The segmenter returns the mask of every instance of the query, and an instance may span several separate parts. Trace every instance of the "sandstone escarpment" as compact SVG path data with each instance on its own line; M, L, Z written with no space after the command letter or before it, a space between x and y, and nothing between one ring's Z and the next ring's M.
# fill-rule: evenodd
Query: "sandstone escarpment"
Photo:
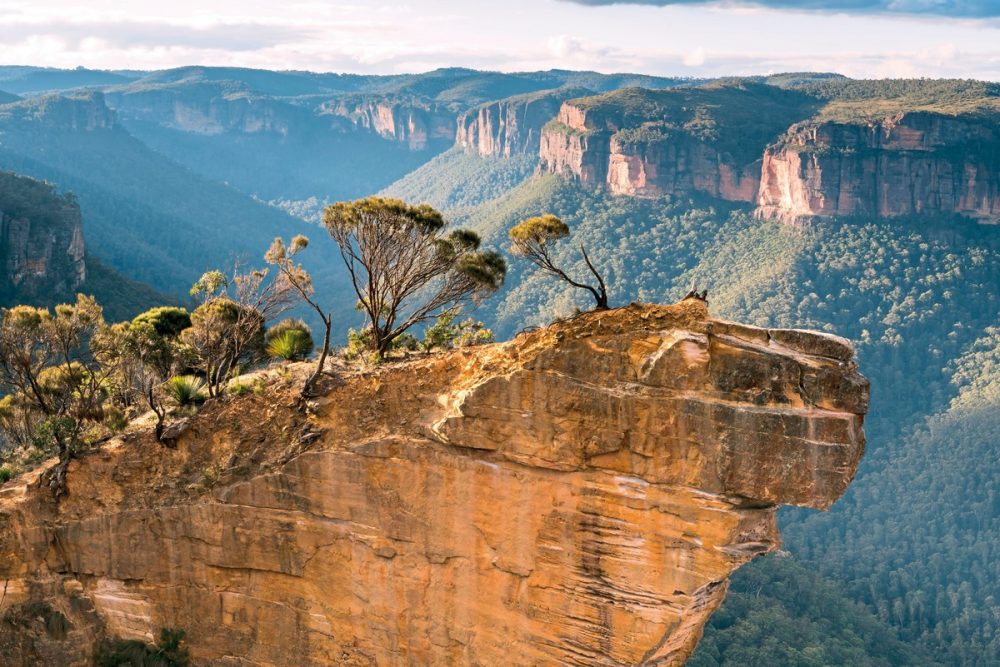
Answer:
M1000 136L993 122L921 112L900 114L867 125L834 123L808 124L792 127L786 139L766 151L758 203L759 216L786 220L820 216L866 216L889 217L917 214L959 214L987 222L1000 222Z
M658 138L652 141L633 142L616 136L611 139L606 180L608 189L615 194L651 197L666 195L683 196L698 193L732 201L751 201L759 189L761 161L741 164L700 141L687 136Z
M623 131L611 122L611 129L590 129L596 123L582 110L568 104L563 106L556 120L544 128L540 144L540 161L544 171L572 176L585 185L605 187L611 194L650 197L667 195L686 196L697 193L734 201L753 201L759 188L761 160L742 161L685 132L657 127L644 128L634 131Z
M692 300L673 307L640 306L583 316L497 345L457 351L343 376L308 416L297 411L292 388L209 402L171 450L160 449L146 432L135 432L71 463L68 496L55 506L34 473L9 484L0 497L0 574L6 583L0 614L44 603L69 618L72 644L45 637L30 645L7 624L0 628L0 646L23 665L44 651L67 664L86 664L85 653L102 634L149 639L160 627L184 628L197 664L228 665L678 665L690 654L710 613L723 601L728 574L745 562L778 546L775 510L782 502L825 509L845 491L861 458L868 385L856 370L850 344L826 334L752 328L710 319L703 305Z
M589 94L588 90L576 88L565 88L556 90L514 97L486 104L466 112L459 117L456 144L468 152L475 153L483 157L509 157L513 155L538 152L543 127L557 115L563 102L568 99Z
M36 125L59 130L88 131L110 130L116 126L116 115L106 104L104 95L100 91L69 95L50 95L16 101L0 105L0 120L19 122L29 122Z
M762 84L745 84L682 88L657 91L627 89L600 96L571 100L563 104L557 117L544 127L539 158L544 171L568 175L589 186L602 187L614 194L644 197L706 195L731 201L754 202L758 193L764 149L791 124L813 111L815 99Z
M432 147L442 148L455 137L456 131L455 113L443 105L414 99L398 100L389 97L375 96L346 96L321 105L321 112L348 120L354 128L373 132L384 138L406 145L411 150L417 151Z
M232 84L214 83L127 87L107 92L108 102L116 111L123 122L138 122L151 123L179 131L204 135L215 135L227 132L250 134L270 133L285 136L297 125L307 120L309 115L306 111L252 92L243 87Z
M52 186L33 179L9 173L0 173L0 295L8 297L14 293L22 297L68 295L85 280L86 274L81 212L74 197L57 195Z

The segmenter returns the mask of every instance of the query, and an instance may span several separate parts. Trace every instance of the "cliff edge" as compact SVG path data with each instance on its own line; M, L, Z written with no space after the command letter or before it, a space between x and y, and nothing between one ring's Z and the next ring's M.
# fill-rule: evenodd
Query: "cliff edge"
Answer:
M863 421L868 402L868 382L858 374L849 343L833 336L805 331L762 329L713 320L701 302L686 301L674 306L639 306L585 315L496 344L389 364L367 372L344 370L307 415L295 407L295 387L279 379L265 390L208 402L180 435L175 449L162 449L142 427L72 462L68 476L69 495L56 505L41 484L42 470L15 479L0 490L0 615L0 649L17 664L89 664L89 653L103 636L151 639L164 627L184 629L195 664L228 665L680 665L692 651L708 617L725 597L728 576L740 565L779 546L775 515L779 503L827 508L846 490L864 450ZM29 631L32 608L67 620Z

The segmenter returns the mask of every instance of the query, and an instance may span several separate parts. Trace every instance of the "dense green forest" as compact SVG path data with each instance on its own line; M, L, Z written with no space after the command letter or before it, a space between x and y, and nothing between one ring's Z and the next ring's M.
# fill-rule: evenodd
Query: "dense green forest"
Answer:
M900 640L895 630L875 617L869 609L845 595L836 584L822 577L786 552L779 552L746 565L733 576L725 605L711 617L703 639L687 665L693 667L821 667L837 665L853 665L857 667L888 667L898 665L933 665L935 661L917 646L909 645Z

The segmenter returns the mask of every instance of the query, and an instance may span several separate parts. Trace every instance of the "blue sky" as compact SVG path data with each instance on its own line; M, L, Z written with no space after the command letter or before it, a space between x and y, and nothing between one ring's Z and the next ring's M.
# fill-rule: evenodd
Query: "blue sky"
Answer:
M669 75L709 76L811 70L837 71L856 77L914 76L1000 79L1000 0L771 0L711 2L700 0L637 0L632 4L607 0L505 0L501 2L414 0L399 2L328 2L320 0L131 0L127 2L106 0L0 0L0 60L4 64L152 69L192 64L385 73L420 71L445 66L463 66L511 71L556 68L632 71Z

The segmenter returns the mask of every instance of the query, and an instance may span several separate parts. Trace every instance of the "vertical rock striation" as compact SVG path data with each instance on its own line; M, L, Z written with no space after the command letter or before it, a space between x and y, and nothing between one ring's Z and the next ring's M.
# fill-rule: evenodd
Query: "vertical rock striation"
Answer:
M29 178L9 173L0 173L0 294L6 302L13 295L28 298L39 296L67 296L86 279L85 254L80 208L71 195L58 195L52 185Z
M482 157L509 157L513 155L538 152L543 127L557 115L564 100L591 94L588 90L580 88L561 88L555 90L512 97L489 103L463 113L458 120L456 144L467 152L478 154Z
M1000 133L993 122L924 112L899 114L870 124L808 123L792 127L786 138L765 152L761 186L757 202L759 216L785 220L821 216L859 216L890 217L918 214L954 213L987 222L1000 222Z
M456 114L443 105L417 98L405 98L397 99L390 96L370 95L351 95L341 97L321 105L322 112L348 121L354 129L360 129L372 132L383 138L403 144L413 151L420 151L430 148L442 148L456 136Z
M295 128L309 122L311 116L308 111L251 91L248 87L228 82L207 82L195 83L185 82L181 84L133 85L110 89L106 95L108 102L124 123L150 123L174 130L199 135L216 135L228 132L247 134L272 134L286 136Z
M544 127L540 142L540 162L542 170L565 175L592 187L602 187L612 194L645 197L702 195L755 205L758 217L787 221L824 216L896 217L910 215L958 215L989 223L1000 223L1000 136L994 116L984 113L899 112L876 121L839 122L818 120L818 100L771 87L745 85L691 90L625 91L564 102L557 116Z
M76 655L62 655L63 664L85 664L87 650L103 635L149 638L161 627L184 628L196 663L219 665L681 665L698 641L703 625L725 596L727 576L744 562L778 547L775 510L782 503L827 509L846 489L862 456L869 385L857 372L850 344L833 336L800 331L759 329L710 319L702 304L690 301L672 307L638 306L584 316L496 345L457 351L344 377L309 418L295 411L292 389L209 402L171 451L157 448L148 433L137 433L73 462L69 470L69 495L56 507L42 491L38 473L9 484L0 499L0 575L7 582L0 613L15 615L27 605L45 604L70 618ZM24 649L24 634L3 627L0 646L25 665L42 651L70 650L50 638Z

